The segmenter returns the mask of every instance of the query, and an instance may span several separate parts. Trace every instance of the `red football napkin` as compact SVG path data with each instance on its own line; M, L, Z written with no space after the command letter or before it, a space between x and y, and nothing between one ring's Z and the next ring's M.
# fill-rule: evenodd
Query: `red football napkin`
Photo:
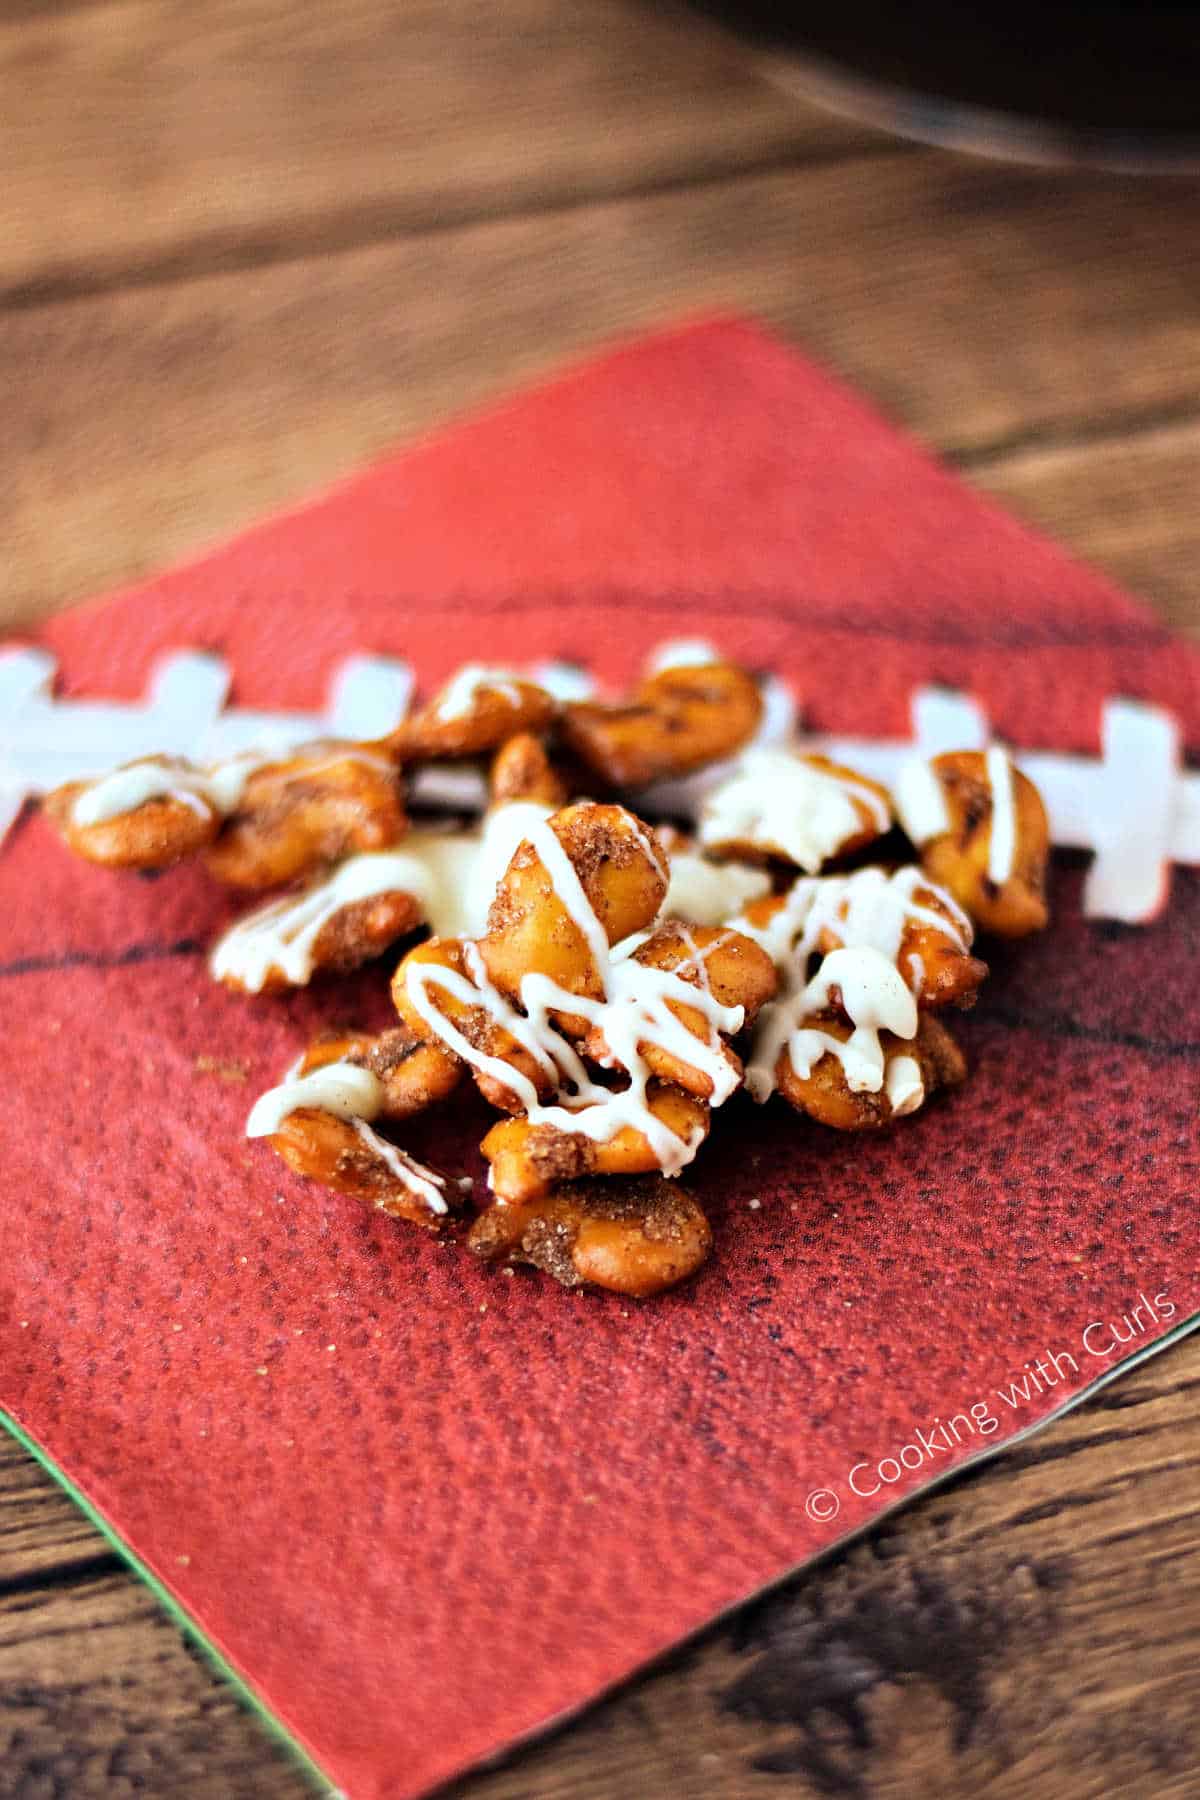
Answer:
M1053 930L994 961L979 1007L960 1025L975 1071L963 1091L888 1136L844 1139L802 1121L781 1104L729 1107L694 1172L717 1229L718 1255L691 1286L645 1307L481 1271L465 1255L295 1179L240 1131L251 1100L330 1016L386 1020L378 975L274 1003L239 1001L210 984L200 951L230 910L199 873L122 880L71 862L35 814L3 850L3 1138L0 1398L326 1772L353 1797L411 1795L584 1702L676 1639L928 1481L1048 1414L1197 1312L1195 1065L1200 1044L1200 879L1178 872L1168 913L1146 930L1083 921L1082 858L1058 859ZM203 561L52 621L44 631L71 693L135 697L164 651L213 646L231 661L241 705L318 706L332 665L353 649L409 656L431 684L468 658L575 657L620 683L660 638L694 633L792 679L813 729L906 736L912 687L935 680L973 691L1015 745L1096 750L1100 702L1114 692L1168 703L1200 746L1200 661L1113 587L966 490L837 383L751 326L715 322L635 345L375 468L314 505L257 529ZM484 1113L473 1106L414 1125L411 1148L472 1171Z

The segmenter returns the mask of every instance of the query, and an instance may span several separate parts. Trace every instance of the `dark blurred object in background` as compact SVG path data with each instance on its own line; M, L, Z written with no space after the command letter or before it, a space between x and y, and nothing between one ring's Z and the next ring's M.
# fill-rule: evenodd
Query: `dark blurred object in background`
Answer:
M1027 160L1094 163L1142 169L1200 168L1200 0L1099 0L1093 4L1038 0L831 0L693 0L703 10L786 55L771 59L783 79L822 103L912 137Z

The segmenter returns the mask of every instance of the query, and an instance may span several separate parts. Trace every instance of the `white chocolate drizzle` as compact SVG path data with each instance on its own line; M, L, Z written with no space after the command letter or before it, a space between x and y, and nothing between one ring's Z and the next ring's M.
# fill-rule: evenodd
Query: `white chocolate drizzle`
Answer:
M305 986L313 975L317 943L324 929L342 909L386 893L402 892L413 896L427 913L436 888L431 869L419 856L401 851L362 854L343 861L333 872L300 892L263 905L234 924L216 943L209 957L210 972L216 980L231 980L247 992L260 993L274 971L291 986Z
M721 1105L735 1090L740 1078L721 1048L721 1034L740 1030L745 1008L724 1006L712 995L703 956L692 940L689 960L703 977L697 986L675 971L638 963L635 950L646 940L640 932L613 949L566 852L548 823L536 820L526 834L559 899L591 951L603 993L599 1000L571 993L537 971L525 974L519 986L520 1008L511 1005L492 985L476 943L464 943L465 975L433 962L409 962L405 979L410 1002L440 1040L476 1069L512 1092L532 1122L607 1143L628 1127L643 1134L665 1174L674 1174L693 1159L704 1134L698 1129L682 1140L650 1108L647 1091L652 1074L642 1049L652 1044L705 1073L711 1085L710 1106ZM445 1014L436 999L437 990L467 1005L481 1008L527 1052L556 1095L552 1103L542 1103L536 1084L505 1060L477 1049ZM564 1015L580 1018L603 1035L610 1065L625 1072L629 1085L616 1091L594 1081L580 1055L554 1021ZM700 1014L708 1026L707 1040L698 1037L671 1009L674 1004ZM648 859L661 870L663 860L639 826L633 836Z
M445 1214L448 1210L444 1192L446 1181L439 1174L375 1132L370 1124L360 1117L353 1121L355 1131L368 1150L382 1161L401 1187L424 1201L434 1214Z
M722 925L753 900L769 892L771 883L766 871L740 862L715 862L693 851L681 850L670 854L669 886L662 910L665 917L675 916L702 926Z
M906 1054L892 1056L887 1064L885 1090L893 1116L905 1116L918 1110L925 1100L925 1088L920 1066L916 1058Z
M371 1071L339 1060L302 1075L298 1073L298 1064L293 1064L282 1083L260 1095L247 1119L246 1136L253 1138L274 1135L288 1116L301 1108L315 1108L345 1120L371 1120L377 1117L383 1103L383 1086Z
M732 928L756 941L773 959L781 975L781 991L760 1013L744 1084L753 1098L762 1103L776 1090L776 1066L785 1047L800 1075L820 1059L810 1056L817 1037L842 1063L850 1088L877 1093L883 1084L885 1059L877 1032L884 1028L905 1039L916 1035L917 1019L914 991L904 980L897 964L908 925L929 926L965 954L974 937L969 920L949 894L929 880L918 867L905 867L890 874L871 866L846 876L800 878L765 926L742 917L731 921ZM847 1043L809 1027L808 1019L828 1006L832 986L839 987L843 1009L856 1029ZM826 932L839 941L810 979L810 965ZM936 907L919 903L918 890L937 902ZM845 952L856 952L854 962L836 961ZM910 975L919 977L910 959Z
M1007 752L999 746L991 745L986 752L985 763L992 799L989 842L988 877L996 888L1002 887L1012 875L1016 849L1016 818L1013 767Z
M709 848L749 844L769 854L781 856L812 875L848 842L863 835L865 829L883 833L891 826L890 807L866 781L848 774L821 769L801 755L785 748L752 748L744 752L732 776L706 799L699 818L699 842Z
M77 796L72 809L73 823L82 829L130 814L150 801L169 799L182 803L201 815L224 816L236 806L249 776L261 762L253 756L240 756L206 771L178 758L148 758L119 768L89 785Z
M565 703L592 698L596 692L596 683L589 671L581 665L561 660L551 660L536 664L529 672L529 678L559 703Z
M525 841L529 842L551 882L552 889L586 942L598 969L602 972L609 959L609 941L604 928L590 903L577 873L558 837L547 821L539 821L530 830ZM648 841L632 815L626 815L630 820L635 836L644 855L657 864Z
M918 1022L915 999L892 961L875 948L839 948L829 953L797 999L801 1018L829 1010L835 993L854 1030L845 1041L816 1026L795 1026L785 1044L796 1076L805 1080L826 1053L832 1053L841 1063L849 1091L878 1093L884 1084L886 1058L879 1032L886 1030L906 1040L915 1037Z
M370 1126L383 1107L384 1086L371 1071L340 1060L299 1076L294 1065L281 1084L259 1096L246 1122L246 1136L250 1138L273 1136L291 1114L307 1107L327 1112L350 1123L368 1150L383 1162L399 1185L422 1200L435 1214L446 1214L445 1179L378 1135Z
M668 670L710 666L719 664L724 660L711 642L702 638L669 640L658 645L645 664L647 675L653 676Z
M458 670L436 699L432 711L438 721L447 722L469 716L482 692L500 693L515 709L521 702L520 677L508 669L478 664L467 664Z
M908 838L918 848L952 828L943 788L930 762L923 757L913 756L904 761L893 783L892 794L898 818Z
M477 937L485 930L489 910L498 885L519 845L533 829L549 818L555 809L540 802L516 800L493 807L484 819L481 837L476 840L475 855L464 892L461 922L452 934L445 925L434 928L448 935Z

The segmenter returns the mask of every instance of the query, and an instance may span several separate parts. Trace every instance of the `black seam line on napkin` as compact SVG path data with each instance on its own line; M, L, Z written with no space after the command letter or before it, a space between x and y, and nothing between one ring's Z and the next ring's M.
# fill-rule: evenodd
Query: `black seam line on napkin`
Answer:
M983 1025L995 1024L1010 1030L1027 1030L1043 1037L1057 1037L1079 1041L1103 1043L1155 1055L1188 1059L1200 1057L1200 1041L1174 1041L1125 1030L1086 1025L1065 1014L1026 1014L1015 1008L990 1003L978 1022Z
M80 967L101 970L107 970L156 961L201 955L206 947L196 939L181 939L169 944L135 944L117 952L99 953L84 951L65 951L61 953L21 958L0 965L0 979Z
M740 162L714 159L708 166L648 176L627 185L599 183L592 189L564 179L556 189L508 207L479 200L455 203L450 195L415 204L392 198L286 219L236 240L217 231L199 231L179 245L145 252L142 262L71 266L32 275L0 290L0 311L20 311L108 294L185 283L238 272L285 265L478 229L576 213L588 208L643 202L798 170L911 157L920 147L900 140L864 138L861 142L786 146Z
M42 1569L0 1579L0 1601L25 1594L72 1586L79 1582L123 1573L125 1565L116 1553L109 1551L73 1558Z
M918 644L972 649L1157 648L1179 642L1169 629L1154 619L1097 630L1068 624L1022 626L1012 621L999 630L982 631L931 622L926 626L898 627L894 619L864 615L860 603L847 600L844 608L817 610L806 602L790 606L785 595L769 596L760 600L732 591L727 594L637 594L618 591L591 596L591 603L606 611L679 616L680 605L696 601L703 611L728 610L731 616L760 618L775 623ZM566 611L572 602L566 593L531 597L505 593L493 595L451 594L438 600L438 612L479 616ZM365 611L381 608L390 611L405 603L405 595L356 597L356 604Z

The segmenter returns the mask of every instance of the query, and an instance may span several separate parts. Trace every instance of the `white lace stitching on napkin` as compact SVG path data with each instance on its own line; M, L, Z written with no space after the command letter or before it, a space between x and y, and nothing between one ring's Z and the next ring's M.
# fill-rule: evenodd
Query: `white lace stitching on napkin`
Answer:
M375 738L395 728L412 704L416 686L412 668L397 659L366 655L349 656L334 672L325 711L313 714L226 708L231 672L219 656L186 650L164 657L153 674L145 700L136 703L56 698L56 660L43 649L15 646L0 650L0 838L7 834L27 801L67 781L91 778L121 763L162 752L209 764L252 748L283 752L313 737ZM1093 852L1082 901L1087 916L1140 924L1152 920L1167 902L1172 864L1200 865L1200 775L1184 769L1177 721L1164 709L1114 696L1102 706L1100 757L1014 749L1014 759L1044 795L1055 846ZM987 716L976 700L952 690L922 686L912 694L912 737L907 740L813 738L800 733L796 701L782 680L764 681L765 712L758 742L797 741L892 787L905 761L951 749L984 748L991 739ZM487 802L483 778L475 770L433 765L418 772L411 786L415 800L476 811ZM650 812L690 818L706 792L730 771L726 763L683 781L659 784L643 796ZM595 689L585 670L565 663L541 663L529 672L562 698L582 697ZM659 646L650 667L706 660L715 653L691 641Z

